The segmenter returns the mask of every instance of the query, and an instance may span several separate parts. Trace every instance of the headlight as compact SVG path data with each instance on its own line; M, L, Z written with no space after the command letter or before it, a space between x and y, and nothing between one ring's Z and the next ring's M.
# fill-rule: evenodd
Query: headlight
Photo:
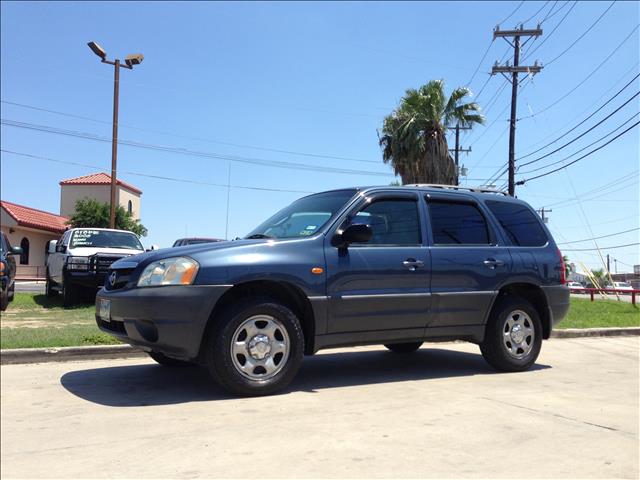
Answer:
M185 257L175 257L161 260L151 263L145 268L140 277L137 284L138 287L172 285L188 285L192 284L198 271L199 265L195 260Z
M89 257L84 257L72 256L67 258L67 270L76 270L89 271Z

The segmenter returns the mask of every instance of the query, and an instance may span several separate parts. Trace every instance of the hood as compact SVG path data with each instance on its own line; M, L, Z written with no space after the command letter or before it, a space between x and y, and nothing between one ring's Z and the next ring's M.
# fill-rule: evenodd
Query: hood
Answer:
M122 266L122 268L131 268L131 262L135 262L139 264L143 262L147 264L162 259L183 256L194 256L202 253L222 250L226 250L256 245L266 244L273 240L257 239L253 239L247 240L243 239L241 240L225 241L166 248L137 254L126 259L126 267ZM112 265L112 268L120 268L119 260Z

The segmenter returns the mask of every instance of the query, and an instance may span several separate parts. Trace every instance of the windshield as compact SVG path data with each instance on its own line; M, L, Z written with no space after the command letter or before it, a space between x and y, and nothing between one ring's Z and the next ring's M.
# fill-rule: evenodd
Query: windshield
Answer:
M127 232L97 230L93 229L80 229L74 231L70 244L70 248L85 247L117 248L124 249L128 249L143 250L143 247L138 238L135 234Z
M297 238L311 236L318 232L355 194L357 190L349 189L312 195L298 200L280 211L264 222L250 233L246 238Z

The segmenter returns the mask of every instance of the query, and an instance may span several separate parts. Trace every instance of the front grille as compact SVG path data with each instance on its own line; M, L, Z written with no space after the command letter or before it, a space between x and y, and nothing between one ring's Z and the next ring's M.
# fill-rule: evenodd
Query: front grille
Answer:
M124 323L125 322L113 320L109 322L107 322L101 319L98 319L98 324L101 328L123 335L127 335Z
M127 255L109 256L105 256L98 254L91 257L90 266L91 270L97 273L106 274L109 270L110 266L116 261L126 257Z
M135 269L132 268L128 269L115 269L108 270L107 274L106 274L104 286L106 290L117 290L125 287L129 281L132 273ZM115 273L115 282L111 283L113 273Z

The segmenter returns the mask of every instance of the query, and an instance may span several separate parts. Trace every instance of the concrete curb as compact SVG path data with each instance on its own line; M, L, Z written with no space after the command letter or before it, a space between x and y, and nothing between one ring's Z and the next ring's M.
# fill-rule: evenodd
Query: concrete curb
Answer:
M146 353L129 345L107 345L103 346L92 346L70 347L46 348L4 349L0 351L0 364L4 365L11 364L21 364L65 361L119 358L140 357L145 356Z
M557 329L552 331L551 338L570 338L593 337L629 336L635 336L640 335L640 327L614 327L610 328L601 328L579 329Z
M140 357L144 357L146 353L129 345L107 345L105 346L69 347L49 348L15 349L6 349L0 350L0 364L4 365L15 364L21 364L83 360ZM581 329L560 329L552 331L552 338L610 337L615 336L640 336L640 327L627 327L625 328L603 328Z

